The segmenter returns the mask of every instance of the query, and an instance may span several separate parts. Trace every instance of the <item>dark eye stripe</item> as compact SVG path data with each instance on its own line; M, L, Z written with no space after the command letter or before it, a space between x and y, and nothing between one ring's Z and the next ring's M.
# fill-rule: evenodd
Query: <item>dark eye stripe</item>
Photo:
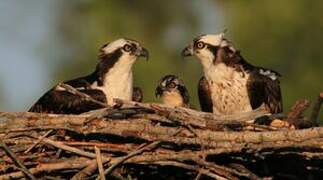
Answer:
M125 45L124 45L123 49L128 52L132 51L133 47L131 45L127 44Z
M212 54L216 55L219 48L218 46L210 45L211 44L206 44L208 50L209 49L212 53Z

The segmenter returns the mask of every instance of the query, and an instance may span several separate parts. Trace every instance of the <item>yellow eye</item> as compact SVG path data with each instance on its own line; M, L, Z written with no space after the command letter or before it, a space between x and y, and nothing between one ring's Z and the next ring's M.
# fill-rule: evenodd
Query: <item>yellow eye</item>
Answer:
M167 87L170 88L175 88L176 86L176 84L172 82L173 83L168 84Z
M126 52L130 52L132 48L130 45L126 44L126 46L125 44L123 48Z
M196 46L199 50L200 49L204 48L205 44L202 42L197 42Z

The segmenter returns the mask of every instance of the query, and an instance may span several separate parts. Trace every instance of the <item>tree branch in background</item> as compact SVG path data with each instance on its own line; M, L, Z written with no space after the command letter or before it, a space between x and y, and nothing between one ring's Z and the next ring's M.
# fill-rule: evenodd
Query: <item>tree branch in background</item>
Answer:
M323 102L323 92L321 92L318 97L313 107L312 114L311 112L310 120L315 124L319 123L318 122L318 119L317 121L320 112L321 106Z

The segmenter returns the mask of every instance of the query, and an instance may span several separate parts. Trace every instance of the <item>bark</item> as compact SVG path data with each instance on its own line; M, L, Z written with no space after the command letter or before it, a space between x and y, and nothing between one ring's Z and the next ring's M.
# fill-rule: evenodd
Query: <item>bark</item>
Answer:
M306 118L303 113L310 104L306 101L298 101L287 116L279 114L269 115L261 109L245 113L226 116L219 116L190 109L175 107L171 107L155 103L149 104L116 100L118 106L97 110L79 115L63 115L22 112L14 113L0 112L0 138L5 146L4 150L0 152L0 179L21 179L27 176L31 178L58 177L69 179L99 178L117 176L129 176L141 179L167 179L171 178L180 179L198 179L202 178L225 179L252 179L293 177L298 178L319 178L323 176L322 170L323 150L323 127L313 127L302 129L291 129L284 127L280 128L254 124L254 120L258 118L277 119L277 117L288 117L280 120L292 123ZM314 106L314 112L317 111L318 106Z

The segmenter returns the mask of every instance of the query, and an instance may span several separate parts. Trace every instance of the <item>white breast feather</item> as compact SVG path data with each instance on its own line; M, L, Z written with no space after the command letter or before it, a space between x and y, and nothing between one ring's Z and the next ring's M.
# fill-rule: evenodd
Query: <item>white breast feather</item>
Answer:
M109 71L104 78L104 85L100 87L95 84L97 83L92 84L92 88L102 90L105 94L107 98L107 103L110 105L114 105L113 99L116 98L127 100L132 100L133 86L133 78L132 67L135 61L135 58L129 58L129 56L124 56L119 59Z
M250 74L244 74L240 72L235 71L233 67L229 67L222 63L221 63L214 66L207 71L205 75L211 87L211 91L213 106L213 112L217 114L232 114L236 113L241 112L251 111L252 109L249 99L247 87L247 82Z

